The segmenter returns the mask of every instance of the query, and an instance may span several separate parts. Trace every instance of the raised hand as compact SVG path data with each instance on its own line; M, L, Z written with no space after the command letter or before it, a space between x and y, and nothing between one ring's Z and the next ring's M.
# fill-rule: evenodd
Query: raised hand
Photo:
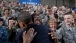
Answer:
M55 43L58 43L58 40L54 31L50 32L52 33L48 33L52 38L53 40L54 38Z
M33 28L30 28L27 32L26 34L26 30L24 33L23 31L23 43L31 43L31 42L37 33L36 31L35 33Z

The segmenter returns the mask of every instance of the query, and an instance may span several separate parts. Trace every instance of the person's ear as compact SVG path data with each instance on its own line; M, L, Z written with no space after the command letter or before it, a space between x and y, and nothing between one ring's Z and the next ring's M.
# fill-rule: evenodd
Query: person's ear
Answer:
M25 27L25 24L23 24L23 27Z
M27 25L23 22L22 21L22 26L25 27L27 27Z
M22 21L22 26L25 27L25 25Z

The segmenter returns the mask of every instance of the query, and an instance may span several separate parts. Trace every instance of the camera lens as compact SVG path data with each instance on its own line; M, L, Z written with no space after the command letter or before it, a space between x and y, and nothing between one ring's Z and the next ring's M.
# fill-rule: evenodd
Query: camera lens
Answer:
M12 24L15 25L15 23Z

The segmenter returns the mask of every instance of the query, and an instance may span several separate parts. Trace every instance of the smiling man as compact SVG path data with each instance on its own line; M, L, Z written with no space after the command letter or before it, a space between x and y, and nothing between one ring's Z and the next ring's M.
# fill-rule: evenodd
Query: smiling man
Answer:
M71 13L67 13L64 15L64 19L65 25L60 28L58 34L57 35L60 42L62 42L63 39L64 43L76 43L76 30L73 23L74 20L72 14Z

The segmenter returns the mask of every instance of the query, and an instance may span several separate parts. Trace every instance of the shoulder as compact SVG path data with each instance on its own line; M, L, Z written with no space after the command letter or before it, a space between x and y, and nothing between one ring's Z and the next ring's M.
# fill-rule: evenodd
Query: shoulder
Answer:
M36 32L42 33L40 32L47 33L49 32L49 27L48 26L40 25L36 25L34 28Z
M1 26L0 27L0 31L5 31L3 32L7 31L6 28L5 28Z
M0 26L0 35L8 36L6 35L8 34L6 28Z
M36 25L36 28L45 28L43 29L48 28L50 28L48 26L44 25Z
M56 31L59 35L64 35L66 31L66 26L63 26Z
M6 29L2 26L0 26L0 29Z
M4 18L6 16L3 16L0 18Z

